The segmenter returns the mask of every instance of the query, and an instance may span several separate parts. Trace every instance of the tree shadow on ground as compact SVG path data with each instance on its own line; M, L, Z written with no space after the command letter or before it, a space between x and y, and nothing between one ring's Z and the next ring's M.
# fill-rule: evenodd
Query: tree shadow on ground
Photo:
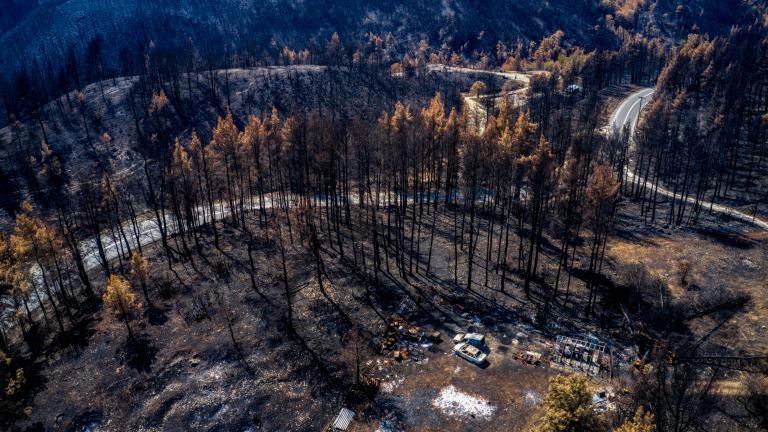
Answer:
M78 351L83 349L88 345L90 338L94 333L95 331L93 327L94 317L93 315L86 315L73 323L72 327L65 330L66 331L55 336L51 346L55 349L62 349L70 347Z
M164 310L153 305L147 308L145 312L145 315L150 325L156 326L165 324L168 319L165 308Z
M118 358L127 365L141 372L150 372L152 363L154 362L158 350L155 346L149 335L142 333L136 333L133 338L127 338L124 344L117 352Z
M723 229L718 229L703 227L695 227L690 230L697 235L711 239L725 246L743 250L753 249L758 243L743 236L742 233Z

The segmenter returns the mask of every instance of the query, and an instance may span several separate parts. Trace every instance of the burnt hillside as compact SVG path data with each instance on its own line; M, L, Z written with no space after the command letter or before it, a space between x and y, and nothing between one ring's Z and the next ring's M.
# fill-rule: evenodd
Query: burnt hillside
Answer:
M258 54L269 48L273 40L278 44L300 47L326 43L332 32L337 31L346 40L359 40L370 32L381 34L391 32L403 46L415 45L422 38L435 47L446 45L453 49L467 53L478 51L492 52L497 41L536 40L561 29L571 42L586 47L604 47L618 42L610 31L612 17L627 1L555 0L547 2L498 0L486 1L464 0L424 1L386 0L382 1L278 0L268 2L253 0L171 0L167 1L59 0L38 2L11 2L0 18L0 55L6 64L2 73L18 69L21 64L31 65L34 58L57 65L65 56L68 46L83 51L88 41L97 35L102 35L110 57L117 61L121 50L132 49L140 42L152 41L160 48L184 47L192 37L196 46L213 49L248 50ZM695 29L711 34L725 33L732 25L752 22L758 14L744 0L727 0L727 7L720 2L704 1L687 2L680 12L674 1L637 2L637 16L621 16L617 22L624 27L654 36L677 38Z

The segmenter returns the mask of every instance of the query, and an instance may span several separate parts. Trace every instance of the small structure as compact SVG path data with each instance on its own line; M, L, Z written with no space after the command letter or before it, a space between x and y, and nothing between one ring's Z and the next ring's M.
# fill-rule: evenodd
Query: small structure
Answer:
M331 432L340 432L347 431L354 417L355 413L347 408L342 408L336 418L331 427Z
M590 336L585 338L561 336L557 336L552 355L552 361L558 365L564 368L582 372L592 376L596 376L600 373L602 368L609 366L610 360L609 356L606 352L606 344L594 337Z
M566 87L566 91L571 94L575 94L580 93L582 89L581 86L580 86L576 84L571 84Z
M453 343L459 343L464 342L479 348L483 347L485 343L485 336L481 334L477 333L458 333L453 339Z

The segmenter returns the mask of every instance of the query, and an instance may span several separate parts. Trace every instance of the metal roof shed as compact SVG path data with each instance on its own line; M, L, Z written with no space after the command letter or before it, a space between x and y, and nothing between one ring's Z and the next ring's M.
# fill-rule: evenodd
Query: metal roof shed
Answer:
M346 408L342 408L339 413L334 422L331 430L335 432L338 431L347 431L352 421L355 414L354 412Z

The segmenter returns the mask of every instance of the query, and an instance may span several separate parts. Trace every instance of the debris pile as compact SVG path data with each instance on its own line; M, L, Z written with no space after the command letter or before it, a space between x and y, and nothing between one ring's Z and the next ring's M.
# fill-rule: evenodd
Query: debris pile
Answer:
M552 364L551 366L566 370L571 370L581 372L591 376L597 376L603 371L610 371L611 365L611 360L606 344L595 337L590 335L586 337L577 337L557 336L552 355Z
M417 324L409 321L399 314L394 314L391 318L388 332L384 336L378 344L379 352L384 355L391 355L392 358L398 361L405 361L411 359L419 361L425 356L419 354L420 348L427 348L440 340L440 333L436 331L430 332L427 334L423 328Z

